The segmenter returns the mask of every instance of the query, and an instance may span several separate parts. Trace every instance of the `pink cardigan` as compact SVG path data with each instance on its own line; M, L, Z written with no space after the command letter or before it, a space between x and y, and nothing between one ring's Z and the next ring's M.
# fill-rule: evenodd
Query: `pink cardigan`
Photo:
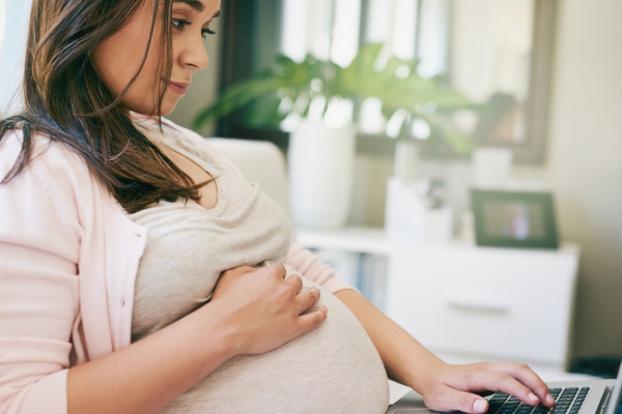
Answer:
M85 161L73 152L39 134L34 137L36 158L27 169L7 185L0 186L0 413L66 414L67 410L67 373L69 367L107 355L130 344L134 284L139 262L145 246L146 230L130 220L124 210L90 174ZM304 275L332 292L353 287L336 277L333 270L320 262L312 253L294 243L288 254L287 262ZM4 177L15 161L22 142L22 131L11 131L0 141L0 180ZM188 129L200 146L202 138Z

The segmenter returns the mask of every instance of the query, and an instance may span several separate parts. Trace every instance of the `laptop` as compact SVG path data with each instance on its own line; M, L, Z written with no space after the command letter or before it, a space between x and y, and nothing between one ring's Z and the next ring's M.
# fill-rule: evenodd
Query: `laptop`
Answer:
M581 381L565 382L548 382L549 389L557 404L552 410L542 406L535 407L524 404L516 398L504 393L492 393L486 397L489 403L489 414L622 414L622 400L621 396L622 380L622 363L615 381L598 379ZM426 408L421 397L415 391L410 391L388 408L386 414L413 414L434 413L434 411Z

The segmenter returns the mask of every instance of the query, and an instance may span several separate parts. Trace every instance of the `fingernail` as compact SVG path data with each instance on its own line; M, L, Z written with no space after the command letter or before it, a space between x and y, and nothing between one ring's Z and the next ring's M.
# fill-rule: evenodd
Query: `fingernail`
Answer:
M547 394L546 399L549 404L554 404L555 402L554 398L551 396L553 395Z
M538 397L532 392L531 391L528 395L528 399L534 402L538 402Z
M485 400L479 399L475 401L473 405L473 410L477 413L481 413L485 412L487 403Z

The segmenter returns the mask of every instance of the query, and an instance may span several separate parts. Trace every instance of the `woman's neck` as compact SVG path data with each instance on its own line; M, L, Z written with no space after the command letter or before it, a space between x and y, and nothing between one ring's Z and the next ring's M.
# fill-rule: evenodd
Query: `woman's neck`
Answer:
M148 121L157 122L157 116L153 115L147 115L137 112L130 110L128 110L128 114L131 119L136 120Z

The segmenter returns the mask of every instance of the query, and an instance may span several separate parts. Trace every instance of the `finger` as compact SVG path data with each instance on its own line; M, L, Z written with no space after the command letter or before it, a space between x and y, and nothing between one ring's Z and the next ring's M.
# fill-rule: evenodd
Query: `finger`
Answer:
M283 281L294 288L294 292L297 294L302 290L303 284L301 277L297 275L292 275Z
M286 270L283 264L277 263L278 264L273 264L268 267L268 271L270 275L279 279L279 280L283 280L286 274Z
M512 395L527 404L532 405L536 405L540 402L537 396L528 388L509 374L499 373L492 370L483 369L473 374L469 382L469 389L487 389L507 393Z
M323 323L327 316L328 309L323 305L321 308L316 311L306 314L299 316L297 320L297 336L316 328Z
M524 364L506 363L499 363L497 364L491 364L489 369L510 375L517 379L524 384L534 392L542 403L548 406L554 405L554 401L546 384L530 367Z
M456 390L447 386L442 386L433 392L431 396L426 396L425 402L428 407L436 411L461 411L467 413L485 413L488 409L488 404L487 400L477 395L470 393Z
M299 316L303 312L311 307L316 304L320 296L320 292L319 289L311 288L300 293L296 298L296 311Z
M238 267L232 268L225 271L221 273L221 278L224 277L230 277L236 276L254 271L255 269L254 267L248 266L240 266Z

